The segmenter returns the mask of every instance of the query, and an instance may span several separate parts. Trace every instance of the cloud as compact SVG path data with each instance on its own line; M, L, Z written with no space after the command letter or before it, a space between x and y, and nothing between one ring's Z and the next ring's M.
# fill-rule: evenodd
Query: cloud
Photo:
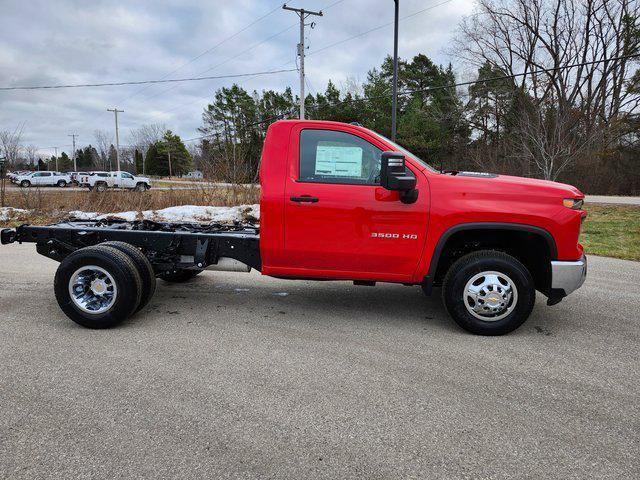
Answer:
M278 8L283 0L247 0L202 2L174 0L102 0L84 1L4 0L0 26L0 86L104 82L163 78L182 65L171 77L232 74L295 67L295 53L298 40L297 15ZM129 130L145 123L162 122L185 138L194 137L201 122L202 110L216 89L231 84L234 80L212 80L178 85L131 86L82 89L0 92L0 130L25 121L24 143L43 147L58 146L68 150L68 133L78 133L80 146L94 141L93 130L113 128L113 115L105 110L114 106L126 110L119 117L122 138L126 141ZM392 52L392 25L322 51L326 46L393 20L393 2L389 0L344 0L324 11L324 17L310 19L316 22L315 29L307 29L307 72L312 91L323 90L329 78L339 85L348 77L364 80L368 70L380 64L386 55ZM421 51L443 65L454 60L444 53L459 20L473 9L473 0L452 0L447 3L401 21L399 54L406 59ZM235 80L249 90L298 88L297 72ZM443 0L401 0L401 17L435 5ZM191 63L192 58L221 42L271 10L276 10L262 20ZM329 0L291 0L291 6L320 9L335 2Z

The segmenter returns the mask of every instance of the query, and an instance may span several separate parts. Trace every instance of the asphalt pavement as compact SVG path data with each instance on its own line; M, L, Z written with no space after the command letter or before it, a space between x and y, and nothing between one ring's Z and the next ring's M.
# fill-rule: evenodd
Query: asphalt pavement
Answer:
M461 331L448 318L437 295L426 299L418 288L379 284L375 287L357 287L345 282L302 282L271 279L254 274L206 273L183 285L160 284L147 309L115 330L93 331L76 326L59 311L51 289L56 263L37 255L33 245L0 246L0 478L281 478L304 479L389 478L468 479L491 478L638 478L640 450L639 371L640 263L591 257L585 286L554 308L539 298L531 318L518 331L503 337L477 337Z

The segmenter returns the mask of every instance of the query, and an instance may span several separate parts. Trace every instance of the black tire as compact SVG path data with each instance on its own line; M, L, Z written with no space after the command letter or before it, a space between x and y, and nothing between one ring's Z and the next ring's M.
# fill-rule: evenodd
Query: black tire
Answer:
M136 266L141 279L141 296L139 304L134 313L143 309L148 303L154 295L156 288L156 282L155 273L151 264L146 256L136 247L128 243L120 241L110 241L99 244L102 245L112 247L128 255Z
M485 250L467 254L456 261L447 272L443 285L442 293L445 306L449 314L458 325L469 332L480 335L503 335L516 329L527 320L534 306L535 300L535 286L534 281L530 273L522 263L512 256L502 252ZM482 320L474 316L467 308L465 304L465 288L468 282L475 276L481 273L491 271L506 275L514 284L517 296L513 295L510 305L511 312L503 318L496 320Z
M95 185L95 189L96 191L101 193L106 191L108 187L105 183L101 182L100 182Z
M139 192L144 192L148 189L147 188L146 184L142 183L138 183L136 186L135 190Z
M56 271L54 282L54 289L56 298L61 309L71 320L85 327L95 329L110 328L122 322L134 313L140 303L142 284L140 276L134 263L128 255L112 247L104 246L94 246L80 249L72 253L63 260ZM71 298L69 290L69 283L74 273L79 269L88 266L96 266L106 270L113 278L118 291L113 305L106 311L102 313L87 313L80 309Z
M198 270L176 269L178 270L168 272L164 272L158 275L158 278L170 283L182 283L190 280L202 272L204 270Z
M57 182L57 186L61 188L62 188L66 187L67 183L66 181L62 180L61 180Z
M31 184L30 181L26 180L22 180L24 181L21 181L20 186L23 188L29 188Z

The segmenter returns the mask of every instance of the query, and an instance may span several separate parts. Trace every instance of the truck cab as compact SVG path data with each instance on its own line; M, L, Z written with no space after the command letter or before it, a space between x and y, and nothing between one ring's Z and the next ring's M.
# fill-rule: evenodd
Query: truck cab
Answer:
M584 195L574 187L554 182L475 172L441 172L385 137L360 126L335 122L287 120L273 123L268 130L261 162L261 241L262 273L279 277L350 280L373 285L376 281L421 285L426 295L441 285L449 313L472 314L471 322L497 330L518 301L533 303L535 289L547 296L549 304L556 303L581 285L586 275L586 258L578 241L581 223L587 215L581 208ZM455 284L456 271L464 270L464 258L472 262L474 268L492 268L469 284L457 285L455 294L448 294ZM511 275L494 273L505 262ZM399 175L404 183L395 187L391 185ZM395 177L387 177L395 169Z

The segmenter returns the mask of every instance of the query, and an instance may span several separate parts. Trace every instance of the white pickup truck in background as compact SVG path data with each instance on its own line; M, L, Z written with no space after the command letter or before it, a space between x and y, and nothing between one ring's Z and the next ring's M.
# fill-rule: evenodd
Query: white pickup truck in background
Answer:
M50 186L65 187L72 182L69 174L52 171L36 171L21 175L17 175L12 178L12 182L23 188L28 188L34 186Z
M147 191L151 186L150 179L147 177L135 176L125 171L102 172L98 171L83 175L78 177L78 185L87 187L91 190L95 189L96 191L101 192L105 191L110 188L134 189L138 191Z

